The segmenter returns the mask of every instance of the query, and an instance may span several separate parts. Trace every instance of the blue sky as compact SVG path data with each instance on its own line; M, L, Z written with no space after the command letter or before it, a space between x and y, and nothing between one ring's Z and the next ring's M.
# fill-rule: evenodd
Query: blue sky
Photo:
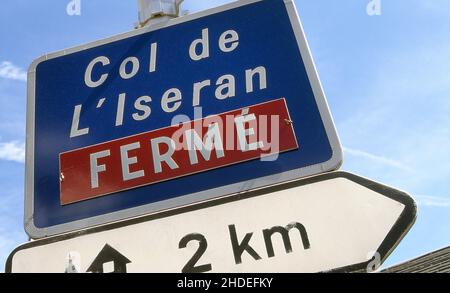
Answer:
M390 257L384 266L391 265L450 244L450 95L450 19L448 15L450 4L449 0L381 0L381 16L369 16L365 10L370 0L298 0L296 3L337 128L345 153L343 169L406 191L415 198L419 206L418 219L411 231ZM131 30L137 19L136 0L82 0L81 16L68 16L65 9L70 0L3 0L0 12L0 264L4 262L10 251L27 239L22 227L26 88L26 70L31 62L42 54L63 49ZM184 9L194 12L229 2L224 0L185 0Z

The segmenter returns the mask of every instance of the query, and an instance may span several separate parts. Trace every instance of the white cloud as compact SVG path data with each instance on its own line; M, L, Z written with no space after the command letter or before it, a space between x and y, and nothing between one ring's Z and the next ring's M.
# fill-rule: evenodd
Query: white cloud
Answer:
M26 241L26 237L23 232L19 232L20 230L16 231L10 231L6 232L2 231L2 233L0 236L0 273L3 273L5 267L6 261L9 255L14 249L16 247L22 243Z
M0 77L2 78L16 80L23 81L27 81L27 72L25 71L21 68L8 61L4 61L0 63Z
M27 237L23 230L22 220L23 218L23 209L19 207L23 206L23 190L8 187L9 184L2 183L2 188L0 192L0 272L3 272L5 262L8 256L13 250L16 247L27 240Z
M450 198L446 197L440 197L432 196L420 195L418 196L414 196L414 198L418 203L418 205L423 206L429 207L433 207L450 208Z
M0 143L0 159L3 160L12 161L22 163L25 161L25 145L26 144L15 141L11 141L13 142Z
M361 85L359 90L352 94L355 98L339 97L343 108L351 108L337 123L341 140L343 144L365 152L347 152L349 159L345 166L366 176L415 194L439 194L448 189L448 175L450 173L450 121L450 78L447 73L450 60L450 41L439 47L426 45L417 48L403 49L392 49L388 55L385 51L383 60L369 77L370 82ZM397 172L406 168L414 172ZM391 168L380 168L384 166L397 167L397 171ZM374 164L375 161L386 164ZM353 160L364 157L368 159Z
M344 152L350 155L362 158L378 163L388 166L400 169L408 172L412 171L412 169L402 163L398 161L381 156L372 154L364 151L350 148L344 147Z

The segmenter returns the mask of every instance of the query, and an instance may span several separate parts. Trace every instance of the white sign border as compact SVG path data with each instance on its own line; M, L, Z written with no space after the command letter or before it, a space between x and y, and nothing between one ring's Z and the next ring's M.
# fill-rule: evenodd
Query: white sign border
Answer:
M332 155L331 159L323 163L238 183L213 189L186 195L175 198L115 212L44 228L37 227L34 222L34 154L35 132L35 95L36 69L39 64L45 61L139 35L167 27L190 21L265 0L242 0L193 14L173 19L166 23L158 24L149 28L144 28L118 35L113 37L42 56L34 61L30 66L28 73L27 104L26 166L25 179L25 198L24 227L27 234L33 239L37 239L78 230L166 210L172 209L209 200L215 198L269 185L296 179L339 169L343 161L343 152L331 114L310 51L295 5L293 0L284 0L291 24L293 28L307 73L325 129L328 138L332 149Z

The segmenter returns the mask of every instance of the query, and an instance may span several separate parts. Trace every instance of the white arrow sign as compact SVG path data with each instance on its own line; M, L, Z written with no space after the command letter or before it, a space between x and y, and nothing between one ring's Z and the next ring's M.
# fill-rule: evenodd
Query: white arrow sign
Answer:
M348 173L335 172L253 191L243 194L237 194L217 200L145 217L65 235L31 242L18 247L9 257L6 267L6 272L254 272L304 272L372 270L381 264L412 226L416 216L416 204L407 194Z

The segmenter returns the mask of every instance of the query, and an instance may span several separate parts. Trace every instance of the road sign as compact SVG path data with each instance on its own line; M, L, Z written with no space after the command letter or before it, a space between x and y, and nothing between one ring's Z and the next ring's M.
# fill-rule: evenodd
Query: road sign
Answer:
M63 272L72 267L72 271L85 272L255 272L304 272L372 270L382 263L408 231L416 218L416 204L407 194L349 173L335 172L272 186L171 211L90 229L84 231L31 242L16 249L7 260L6 272Z
M60 169L65 178L60 182L61 190L61 204L68 204L132 188L160 182L225 166L260 158L267 153L263 148L256 148L244 152L234 146L230 148L222 147L228 145L230 140L234 138L234 129L241 119L240 115L244 109L239 109L234 111L208 117L199 121L193 121L178 127L171 126L148 132L64 153L60 155ZM216 138L221 137L220 142L217 138L214 142L221 145L215 149L221 149L216 158L212 157L205 164L200 164L197 152L190 148L185 148L179 140L174 143L174 153L172 157L173 162L177 162L177 168L171 169L161 173L162 167L153 160L158 156L154 152L159 152L154 143L162 138L173 137L178 132L183 137L182 141L190 141L196 134L198 130ZM283 122L290 119L284 98L244 108L255 117L255 126L260 129L261 117L270 117L273 113L277 119L277 135L283 138L277 148L277 153L298 149L292 124ZM139 150L135 155L135 168L141 168L144 175L132 180L123 177L122 171L124 167L124 163L122 159L123 146L138 144L134 149ZM90 174L91 162L91 154L98 154L108 149L111 163L108 169L102 170L103 179L96 174L96 188L92 188L92 176L79 176L85 174ZM145 146L148 141L151 145L151 149L143 149L138 146ZM230 116L233 123L226 123ZM268 142L273 139L269 134ZM100 185L100 179L106 182ZM196 130L196 123L200 126Z
M342 151L293 1L266 0L262 1L240 1L202 12L79 47L44 56L33 63L29 71L25 229L32 238L40 238L179 207L231 194L337 169L342 161Z

